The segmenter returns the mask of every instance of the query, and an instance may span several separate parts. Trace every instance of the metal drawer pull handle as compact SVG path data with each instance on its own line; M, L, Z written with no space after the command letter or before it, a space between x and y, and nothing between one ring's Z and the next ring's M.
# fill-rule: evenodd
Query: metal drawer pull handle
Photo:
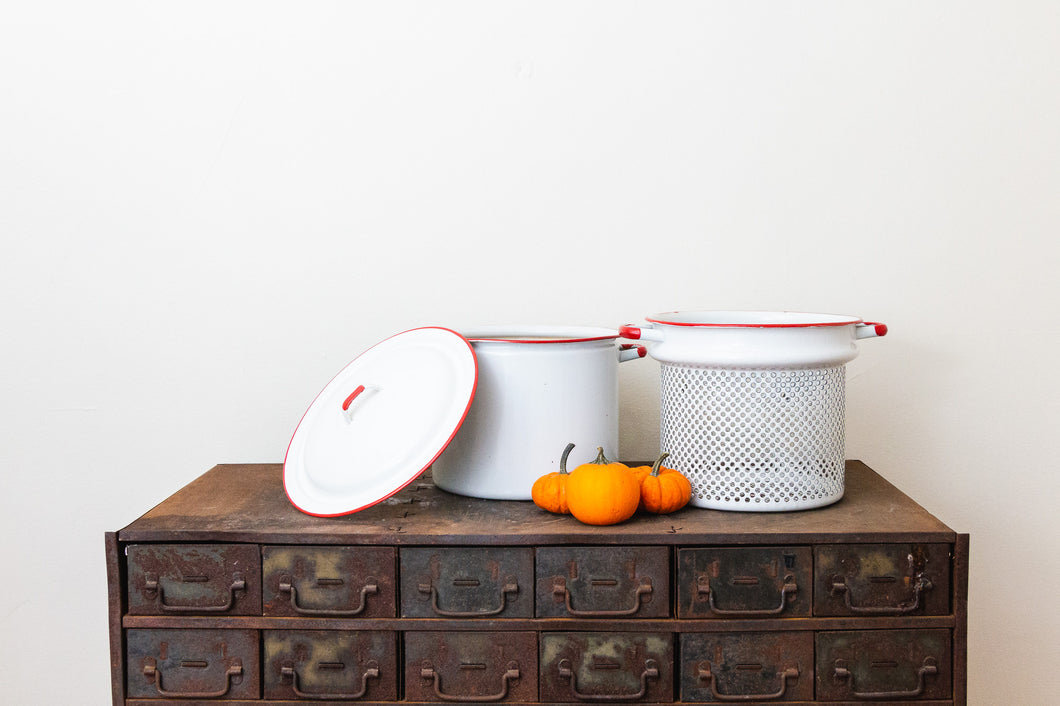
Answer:
M353 700L362 698L367 692L368 686L368 679L379 678L379 670L376 662L368 662L361 678L361 688L355 693L307 692L301 690L299 682L299 675L292 665L283 665L280 670L281 680L286 683L289 679L296 696L303 699L330 700Z
M290 576L282 576L279 583L279 590L290 594L291 605L294 611L300 614L314 616L348 617L357 615L365 611L368 595L374 595L378 593L378 585L370 578L366 579L367 583L360 589L360 602L357 607L349 609L325 609L309 608L299 605L297 591Z
M438 592L433 583L419 584L417 589L422 593L430 594L432 610L437 614L446 617L479 617L497 615L504 611L506 607L508 594L519 593L518 583L514 577L508 576L501 589L499 606L493 609L489 609L470 611L454 611L443 609L438 605Z
M614 610L583 610L575 609L571 603L571 595L564 579L560 578L554 580L553 593L556 597L563 596L566 608L569 614L576 617L614 617L634 615L640 610L645 596L651 596L653 589L650 579L644 579L634 592L634 603L631 608Z
M911 601L893 606L853 606L849 588L846 583L845 578L838 576L832 578L830 590L831 595L835 596L842 592L847 609L855 613L870 614L885 614L890 615L910 613L918 608L922 591L932 588L932 583L928 578L922 575L917 575L913 588L913 595Z
M170 698L201 699L219 698L225 695L231 687L233 677L242 677L243 670L241 660L235 659L226 671L224 688L211 692L191 692L169 691L163 688L161 670L157 668L156 660L150 657L145 660L143 673L146 677L154 679L155 688L162 697Z
M440 677L429 662L424 662L421 671L421 678L433 680L433 689L436 696L444 701L465 702L493 702L503 700L507 695L510 681L521 677L518 667L518 663L513 661L509 663L507 670L503 675L501 691L496 694L479 696L446 694L441 689Z
M700 664L698 675L699 680L710 680L710 689L714 698L720 701L743 702L775 700L783 698L788 685L788 681L799 677L798 668L790 667L775 675L782 681L778 691L766 694L725 694L718 691L717 680L713 678L710 662Z
M722 616L768 616L781 614L786 608L789 600L797 593L798 589L794 575L789 574L784 577L784 583L781 590L779 606L775 608L761 609L736 610L719 608L714 602L714 593L711 589L708 575L699 576L697 592L700 597L707 595L709 608L712 613Z
M168 612L200 613L207 612L225 612L232 608L236 599L235 592L246 589L246 583L241 572L235 572L228 593L228 597L225 603L218 605L204 606L166 604L163 588L158 578L149 574L145 576L145 593L157 593L159 604L162 610ZM197 582L201 583L201 577L191 577Z
M920 696L925 688L925 677L929 675L936 675L938 671L935 658L928 656L923 661L922 665L918 670L918 680L917 685L914 689L906 691L871 692L858 692L854 684L853 675L846 666L846 660L835 660L833 674L835 679L849 681L851 693L855 698L866 699L887 699L908 698Z
M572 669L570 660L563 658L558 664L558 673L560 677L569 680L572 694L579 700L588 701L624 701L641 699L647 694L648 680L658 678L659 674L655 659L645 659L645 667L640 678L641 686L638 692L631 694L589 694L578 692L575 675Z

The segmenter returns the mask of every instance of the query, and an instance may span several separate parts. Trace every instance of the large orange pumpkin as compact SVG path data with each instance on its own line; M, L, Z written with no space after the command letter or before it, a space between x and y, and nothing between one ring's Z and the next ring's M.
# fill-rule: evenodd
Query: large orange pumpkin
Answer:
M571 514L583 523L594 525L612 525L629 519L637 510L640 500L640 487L630 468L624 464L608 461L604 455L602 447L598 447L598 455L595 461L578 466L572 471L567 482L567 500Z
M562 514L569 514L570 512L567 500L567 483L570 476L566 468L566 461L575 444L569 443L563 452L560 461L560 470L543 475L534 482L531 492L533 502L539 507L553 513Z
M690 482L678 471L660 466L669 453L662 453L649 470L645 465L634 470L640 480L640 507L648 512L656 514L667 514L683 508L690 501L692 492ZM648 469L648 473L643 473L641 469Z

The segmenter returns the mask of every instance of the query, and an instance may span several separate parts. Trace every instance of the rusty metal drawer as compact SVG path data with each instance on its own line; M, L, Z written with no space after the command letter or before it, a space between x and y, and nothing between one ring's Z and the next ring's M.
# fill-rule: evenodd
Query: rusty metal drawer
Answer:
M259 547L255 545L229 544L225 545L141 544L127 547L127 568L128 615L261 615L261 564Z
M682 701L707 702L812 701L814 696L814 635L807 631L769 632L692 633L680 635L680 692Z
M127 696L132 698L227 699L260 699L258 632L253 630L173 629L129 629L126 636Z
M537 635L533 632L447 632L425 631L421 632L406 632L404 636L405 682L405 699L409 701L444 701L469 702L536 701L538 692Z
M346 701L359 700L393 701L398 699L398 684L397 633L386 631L268 630L264 632L264 698L277 700L294 699Z
M391 547L294 546L266 546L262 552L263 576L263 608L265 616L297 616L347 618L391 618L395 616L396 595L396 550Z
M536 617L641 618L669 617L670 573L668 546L648 547L543 547L536 550Z
M679 617L713 619L775 617L807 617L811 614L812 596L812 555L810 547L702 547L680 549L678 554L677 605Z
M551 632L540 635L540 699L546 703L577 702L673 702L673 635L668 633L578 632Z
M401 548L400 553L400 596L402 617L417 618L449 617L454 618L527 618L533 616L533 554L531 548L495 547L453 547L433 548Z
M950 544L864 544L824 545L815 547L814 614L820 616L945 615L950 613Z
M827 701L856 699L891 700L948 699L952 693L951 636L948 629L914 629L905 630L838 631L818 633L816 639L816 687L818 700Z

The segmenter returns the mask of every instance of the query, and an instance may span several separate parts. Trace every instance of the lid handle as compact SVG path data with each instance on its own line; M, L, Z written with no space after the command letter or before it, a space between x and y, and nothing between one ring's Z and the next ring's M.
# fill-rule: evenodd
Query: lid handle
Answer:
M360 383L342 403L342 410L347 423L351 423L354 412L359 405L363 404L363 400L371 396L371 394L379 390L379 386L371 385L366 386ZM357 399L362 401L356 404ZM370 394L365 395L366 392Z

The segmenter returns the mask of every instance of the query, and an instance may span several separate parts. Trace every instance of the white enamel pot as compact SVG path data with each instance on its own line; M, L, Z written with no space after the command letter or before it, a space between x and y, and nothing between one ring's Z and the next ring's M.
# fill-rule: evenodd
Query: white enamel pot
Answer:
M624 326L619 330L626 339L653 341L648 353L661 363L660 450L670 453L669 464L687 476L692 484L694 506L723 510L760 511L804 510L837 502L844 492L845 364L857 356L856 340L886 335L887 326L844 315L783 312L694 311L660 314L647 318L647 326Z
M646 355L643 345L618 345L619 331L603 328L555 326L497 326L459 332L470 341L478 364L478 386L466 419L446 449L432 465L434 483L443 490L472 497L512 500L530 500L532 483L543 474L559 470L559 460L568 442L576 444L566 463L570 469L594 459L600 446L608 458L618 458L618 364Z

